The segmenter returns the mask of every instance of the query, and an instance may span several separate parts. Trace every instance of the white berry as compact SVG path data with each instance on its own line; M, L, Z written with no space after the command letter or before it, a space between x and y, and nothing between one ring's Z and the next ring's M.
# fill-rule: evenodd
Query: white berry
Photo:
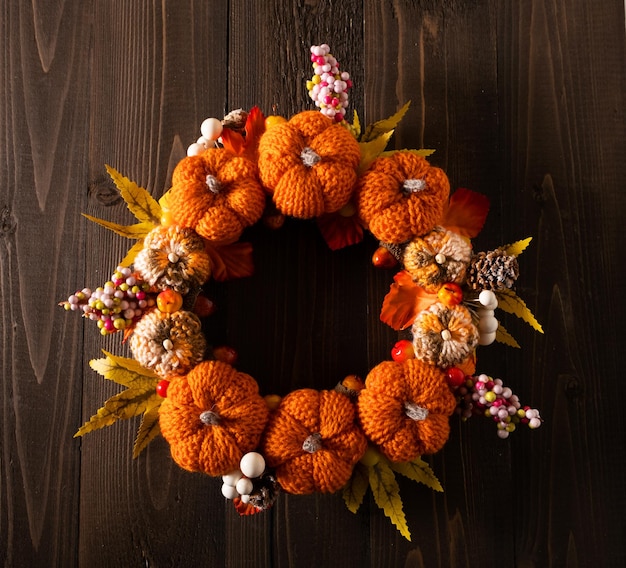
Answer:
M202 122L201 127L201 132L203 137L208 140L217 140L221 135L223 128L221 121L216 118L208 118Z
M478 323L478 328L481 333L490 333L494 332L498 329L499 325L498 321L495 317L491 316L481 317Z
M243 476L236 484L236 488L237 492L241 495L248 495L252 492L253 488L253 484L251 480Z
M496 296L494 292L490 290L482 290L479 295L479 302L488 309L495 309L498 305L498 301Z
M241 472L248 478L255 478L260 476L265 471L265 460L262 455L256 452L249 452L244 455L241 460L240 465Z
M232 485L223 484L222 487L222 493L224 497L231 500L234 499L239 496L239 495L235 487L231 486Z
M479 339L478 344L484 346L489 345L493 343L494 342L496 337L496 333L495 332L492 332L488 333L480 333L479 335Z
M235 470L231 472L222 476L222 480L224 484L229 485L234 488L237 484L237 482L244 476L240 470Z

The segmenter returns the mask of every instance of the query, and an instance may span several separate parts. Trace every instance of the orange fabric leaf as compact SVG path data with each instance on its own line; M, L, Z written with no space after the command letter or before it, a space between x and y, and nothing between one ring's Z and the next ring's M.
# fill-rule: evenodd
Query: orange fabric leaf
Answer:
M380 316L381 321L382 321L394 329L399 330L405 329L413 323L418 313L427 308L432 304L437 301L437 295L428 292L414 282L409 274L404 270L394 275L394 282L390 287L390 291L384 298Z
M229 279L246 277L252 275L254 271L252 256L252 246L250 243L242 242L219 246L211 244L205 241L205 247L210 258L212 275L216 281L224 281Z
M489 209L489 199L484 195L465 188L458 188L451 196L448 207L445 212L439 224L449 230L469 238L473 238L477 236L483 228Z
M344 216L338 213L334 213L321 216L317 218L317 224L322 235L331 250L338 250L347 246L359 243L363 238L363 228L356 215L348 216Z
M258 156L258 146L259 140L265 129L265 117L259 107L255 106L250 111L247 118L245 128L246 133L244 155L256 163Z
M235 498L233 501L236 510L240 516L245 516L254 515L258 513L262 512L262 510L257 508L249 503L245 503L239 498Z
M222 132L221 137L222 143L225 149L229 151L235 155L239 155L243 153L245 148L245 139L240 133L233 130L229 128L224 128Z

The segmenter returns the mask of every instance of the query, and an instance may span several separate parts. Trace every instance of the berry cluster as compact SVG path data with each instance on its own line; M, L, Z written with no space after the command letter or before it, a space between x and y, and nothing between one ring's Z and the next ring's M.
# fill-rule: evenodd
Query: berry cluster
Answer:
M193 156L198 155L208 149L216 146L216 143L219 139L223 130L222 122L219 119L210 117L204 120L201 125L201 135L196 142L191 144L187 149L187 156Z
M457 410L465 420L475 414L491 418L496 422L498 436L503 439L507 438L516 428L517 424L524 424L533 429L540 427L542 422L539 411L526 406L522 407L518 398L509 387L504 386L501 379L494 379L484 374L476 376L466 376L456 390L460 398ZM450 369L448 375L450 382L454 384L454 377L450 376Z
M307 81L307 87L310 97L324 115L339 122L343 122L348 104L348 90L353 86L348 72L339 72L339 65L336 59L330 53L330 48L326 43L319 46L311 46L311 59L314 70L314 74L311 80Z
M239 469L222 476L222 495L228 499L235 499L239 498L245 504L249 503L253 494L255 488L254 479L261 477L265 470L265 460L263 456L256 452L247 452L241 459Z
M155 299L149 295L149 285L138 278L129 268L118 266L111 279L102 286L93 291L89 288L85 288L73 294L64 302L60 303L66 310L77 311L82 310L84 316L96 322L103 336L121 331L130 327L140 319L144 313L155 305Z
M482 290L479 295L478 300L481 306L476 312L479 319L477 326L479 333L479 344L484 346L493 343L496 338L496 333L499 326L499 322L494 315L494 311L498 306L498 302L496 294L490 290Z

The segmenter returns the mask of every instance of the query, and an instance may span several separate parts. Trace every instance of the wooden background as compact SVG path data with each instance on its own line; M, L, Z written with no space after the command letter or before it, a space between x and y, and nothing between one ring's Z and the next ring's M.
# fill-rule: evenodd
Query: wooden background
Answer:
M623 346L625 293L623 258L626 165L624 139L625 29L623 0L526 0L328 0L163 0L159 2L32 0L5 0L0 6L0 288L1 409L0 554L4 567L197 566L616 567L626 565ZM106 281L128 244L82 218L81 211L117 222L132 220L105 175L104 164L112 165L159 197L167 187L172 168L199 134L200 121L235 108L260 105L264 112L288 115L309 107L304 82L310 76L309 45L326 41L356 82L351 101L365 123L388 116L409 98L413 104L394 140L396 147L435 147L434 163L446 169L453 184L486 193L493 203L487 227L475 244L481 251L528 236L536 237L522 257L518 291L544 325L543 337L515 319L504 322L523 347L481 349L479 369L502 377L528 403L540 408L546 423L538 432L518 431L507 441L498 440L492 425L476 418L463 425L453 418L450 443L429 461L446 489L441 495L409 483L401 485L413 542L401 538L369 496L358 514L349 513L339 496L282 497L270 513L241 519L221 496L218 481L178 470L161 439L136 461L130 458L136 422L119 424L79 440L71 436L115 389L87 367L103 348L125 355L118 338L102 340L95 327L55 306L74 290ZM310 224L293 222L276 234L258 227L246 234L256 249L257 275L218 290L217 328L241 354L239 367L257 377L265 393L284 393L301 386L331 387L348 372L362 374L387 357L397 334L378 321L378 309L394 273L370 267L373 240L332 255Z

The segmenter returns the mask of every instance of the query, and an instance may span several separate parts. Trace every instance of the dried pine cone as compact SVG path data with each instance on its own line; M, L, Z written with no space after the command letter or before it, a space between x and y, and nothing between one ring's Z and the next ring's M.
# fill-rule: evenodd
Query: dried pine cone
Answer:
M514 284L519 275L519 265L516 257L507 255L503 249L498 249L488 252L480 252L472 257L467 273L467 284L474 290L499 290L511 288Z
M223 126L239 132L243 134L247 120L248 114L245 110L241 109L237 109L232 111L226 115L222 122Z
M253 490L250 496L249 503L258 509L266 510L272 507L278 496L280 488L274 475L266 472L258 478L252 480L253 482Z

